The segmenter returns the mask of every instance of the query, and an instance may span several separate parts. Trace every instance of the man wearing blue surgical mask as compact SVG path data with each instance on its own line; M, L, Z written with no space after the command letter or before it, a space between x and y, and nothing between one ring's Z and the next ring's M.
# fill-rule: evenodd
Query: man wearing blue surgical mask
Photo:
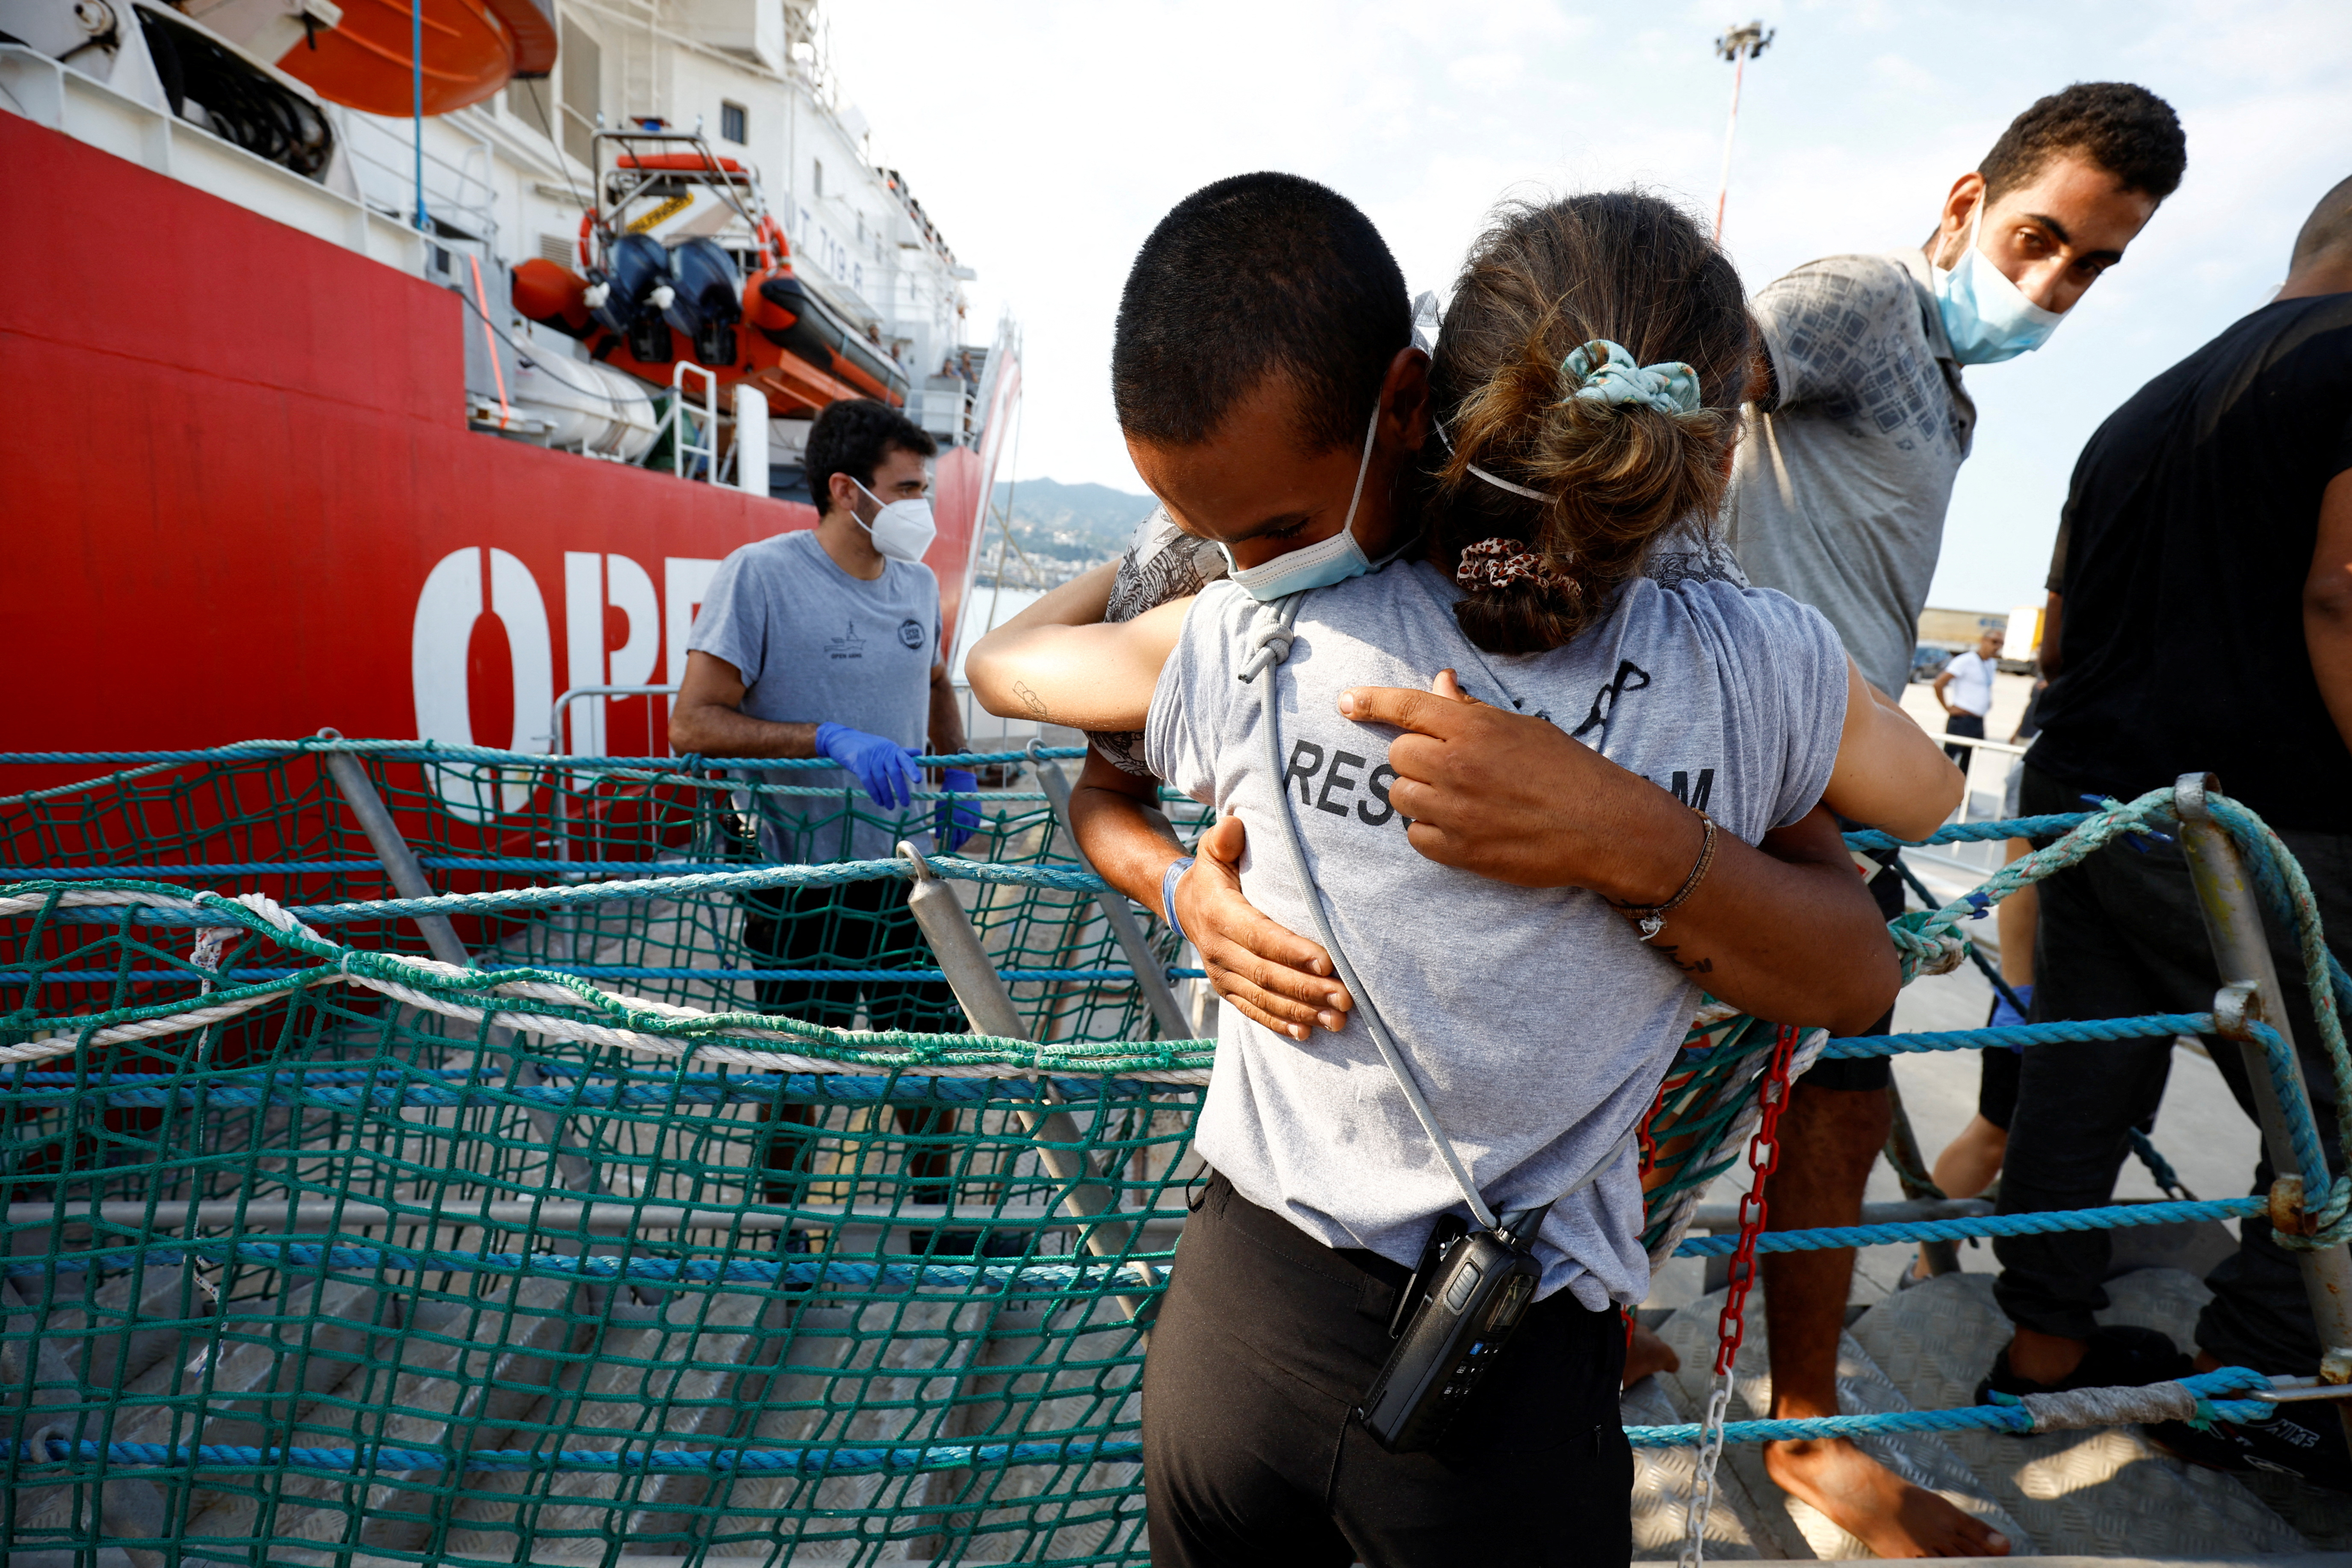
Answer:
M1766 388L1748 410L1727 511L1727 531L1748 579L1814 605L1834 624L1864 678L1893 698L1903 693L1956 474L1971 448L1976 416L1962 374L2039 349L2177 187L2185 165L2185 140L2170 107L2144 89L2124 83L2079 83L2037 102L2011 123L1979 167L1952 183L1934 234L1916 250L1833 257L1804 265L1759 289L1752 303L1766 344ZM1783 1126L1785 1158L1768 1192L1774 1229L1856 1224L1865 1181L1890 1131L1888 1058L1822 1062L1796 1084ZM1840 1440L1768 1445L1764 1459L1773 1479L1887 1557L1981 1552L1985 1527ZM1837 1415L1836 1346L1852 1277L1850 1251L1772 1254L1764 1264L1776 1416ZM1889 918L1901 911L1901 885L1890 869L1871 883Z

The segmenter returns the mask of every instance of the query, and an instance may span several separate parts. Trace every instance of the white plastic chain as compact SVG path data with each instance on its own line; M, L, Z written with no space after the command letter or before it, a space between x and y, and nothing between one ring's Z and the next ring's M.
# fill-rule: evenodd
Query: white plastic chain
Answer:
M1733 1374L1726 1371L1716 1375L1703 1420L1702 1437L1697 1452L1690 1508L1688 1534L1677 1568L1698 1568L1705 1561L1706 1531L1717 1489L1717 1471L1726 1439L1725 1430L1733 1387Z

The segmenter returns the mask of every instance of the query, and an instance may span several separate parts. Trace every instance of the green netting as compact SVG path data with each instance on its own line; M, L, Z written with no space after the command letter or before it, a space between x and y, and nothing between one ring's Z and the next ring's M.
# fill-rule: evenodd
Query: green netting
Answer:
M945 1077L916 1070L788 1073L655 1059L612 1045L461 1020L346 983L269 988L322 967L315 944L131 904L75 910L56 900L8 921L0 1046L79 1030L80 1049L0 1071L0 1182L9 1245L0 1309L1 1531L13 1552L128 1551L133 1563L614 1563L624 1557L1108 1563L1142 1560L1137 1433L1141 1340L1129 1312L1150 1309L1180 1220L1200 1085L1103 1075ZM560 966L614 992L717 1012L789 1010L809 1024L955 1030L924 943L898 912L904 883L866 880L834 888L635 898L458 919L480 963ZM367 841L311 755L200 762L0 805L8 880L94 868L311 906L387 895ZM752 863L757 853L737 792L709 781L433 764L371 758L370 772L437 887L452 892ZM1154 1033L1087 893L958 883L992 959L1016 976L1012 990L1037 1037L1066 1047ZM996 794L964 856L1036 866L1070 864L1043 802ZM243 996L257 1005L205 1028L101 1042L94 1024ZM421 952L414 922L369 917L321 926L355 951ZM450 773L505 807L478 821ZM1080 1222L1073 1185L1109 1210Z
M753 816L761 797L805 822L809 837L846 844L852 825L872 823L893 837L932 826L938 805L928 798L904 813L879 812L857 794L807 789L781 769L754 787L699 770L415 761L363 753L367 772L436 890L453 893L761 864ZM762 1007L842 1026L862 1015L876 1027L958 1028L952 998L936 980L823 979L814 971L929 969L935 960L903 910L903 888L871 882L846 888L608 902L556 916L460 916L457 931L481 963L551 963L649 998L716 1010ZM219 756L0 798L0 876L104 869L228 891L259 890L289 907L385 898L393 891L367 838L314 752L247 758ZM1089 893L1052 889L979 887L971 916L1040 1039L1156 1038L1156 1027ZM955 852L971 859L1074 868L1078 862L1040 794L990 789L979 797L980 829ZM187 975L162 960L133 963L122 976L95 961L54 973L102 972L84 988L54 983L44 1002L50 1012L116 1005L115 986L134 984L144 1001L186 993ZM413 921L362 921L335 928L353 946L416 952L425 946ZM1174 959L1177 938L1152 918L1148 937L1162 962ZM1171 802L1181 832L1189 838L1202 825L1200 806Z

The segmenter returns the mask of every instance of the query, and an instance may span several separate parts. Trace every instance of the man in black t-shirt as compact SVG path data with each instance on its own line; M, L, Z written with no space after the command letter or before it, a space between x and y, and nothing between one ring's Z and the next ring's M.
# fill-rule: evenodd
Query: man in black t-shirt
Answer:
M2289 279L2276 298L2147 385L2101 426L2077 462L2053 565L2041 659L2053 679L2041 704L2043 731L2027 759L2020 805L2027 815L2080 810L2085 796L2128 799L2203 770L2276 828L2309 875L2335 951L2352 959L2352 179L2330 191L2296 238ZM2039 1021L2208 1011L2220 983L2179 846L2151 842L2144 851L2117 844L2042 882L2032 1017ZM2132 1126L2154 1114L2167 1079L2172 1038L2053 1046L2026 1051L2000 1196L2001 1213L2073 1209L2109 1201ZM2017 1329L1987 1383L2006 1394L2153 1380L2186 1372L2188 1359L2153 1331L2095 1326L2110 1248L2106 1231L1999 1238L1997 1298ZM2208 1277L2214 1297L2198 1322L2199 1367L2237 1363L2275 1373L2316 1373L2322 1349L2295 1263L2258 1218L2244 1222L2240 1249ZM2263 1426L2157 1427L2158 1440L2207 1463L2282 1465L2343 1490L2352 1488L2342 1428L2333 1414L2296 1405ZM2269 932L2328 1158L2338 1162L2335 1081L2307 1001L2291 931ZM2210 1055L2251 1117L2254 1103L2239 1047L2213 1039ZM2266 1192L2273 1173L2265 1158L2252 1190Z

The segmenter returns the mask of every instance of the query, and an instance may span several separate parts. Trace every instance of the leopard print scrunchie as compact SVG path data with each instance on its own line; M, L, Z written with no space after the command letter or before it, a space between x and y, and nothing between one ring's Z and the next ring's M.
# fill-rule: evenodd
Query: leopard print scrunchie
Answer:
M1544 594L1569 599L1577 597L1577 585L1546 562L1522 540L1496 537L1465 546L1454 576L1458 584L1471 593L1501 591L1524 581L1532 583Z

